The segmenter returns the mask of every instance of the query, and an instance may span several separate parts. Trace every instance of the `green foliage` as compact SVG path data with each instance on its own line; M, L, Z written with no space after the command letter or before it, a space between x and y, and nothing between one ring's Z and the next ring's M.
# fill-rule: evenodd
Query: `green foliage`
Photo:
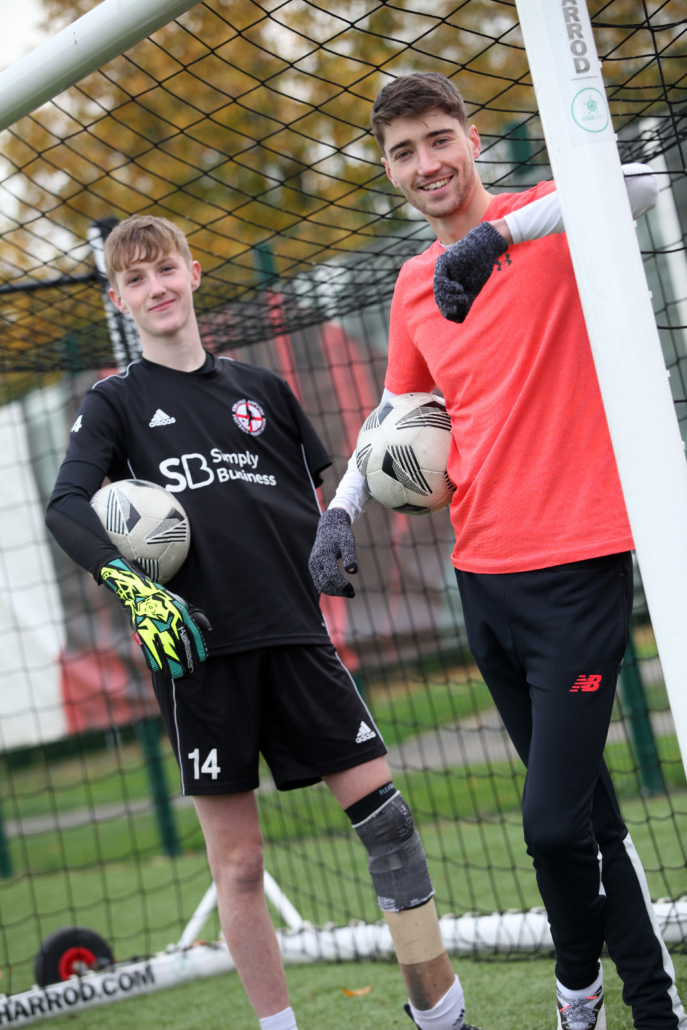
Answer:
M395 77L415 71L441 71L456 81L483 139L482 172L486 185L512 183L513 141L523 142L535 165L547 162L515 6L495 0L378 3L374 0L322 0L206 0L2 133L0 240L0 282L92 273L92 260L85 242L91 220L145 211L170 217L183 227L207 274L197 300L207 315L233 300L254 300L257 283L254 248L269 245L282 278L306 272L321 280L323 264L339 263L379 240L407 233L410 211L381 168L379 150L369 131L370 107L379 89ZM591 5L617 130L647 116L666 117L667 105L685 101L683 66L687 46L680 0L670 0L642 14L633 0L616 0ZM5 331L0 352L8 369L100 367L111 360L97 286L83 284L34 294L13 294L3 302ZM41 0L52 31L94 7L98 0ZM383 282L388 296L395 277L394 268ZM223 310L218 316L226 338L231 337ZM207 333L220 332L216 320Z
M214 310L232 300L253 299L257 284L253 247L269 244L281 277L312 270L360 250L408 220L403 198L394 190L381 167L378 147L368 131L373 96L394 76L420 69L460 73L471 110L478 111L483 132L535 106L513 13L494 0L473 0L463 11L441 0L425 12L408 0L385 6L366 0L312 4L301 0L212 0L198 5L1 135L0 187L12 197L0 219L0 281L92 272L90 253L84 243L92 220L144 211L173 218L184 230L207 275L198 297L200 311ZM21 294L7 299L3 349L8 367L34 362L49 367L99 367L110 360L97 288L81 286L38 295ZM93 7L97 0L42 0L52 29Z

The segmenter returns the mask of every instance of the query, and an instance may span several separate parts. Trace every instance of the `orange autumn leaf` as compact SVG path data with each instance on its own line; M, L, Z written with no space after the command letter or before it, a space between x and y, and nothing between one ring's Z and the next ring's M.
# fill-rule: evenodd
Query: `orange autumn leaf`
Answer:
M342 993L348 997L352 997L368 995L372 990L372 985L368 985L362 988L354 989L342 988Z

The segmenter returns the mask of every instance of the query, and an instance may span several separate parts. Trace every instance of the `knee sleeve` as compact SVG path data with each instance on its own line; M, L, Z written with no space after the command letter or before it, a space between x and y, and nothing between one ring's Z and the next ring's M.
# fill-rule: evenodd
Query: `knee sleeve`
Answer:
M380 909L385 912L397 912L423 905L434 895L423 846L414 824L411 812L400 792L396 791L390 799L384 802L366 818L352 825L369 853L368 866L377 894Z

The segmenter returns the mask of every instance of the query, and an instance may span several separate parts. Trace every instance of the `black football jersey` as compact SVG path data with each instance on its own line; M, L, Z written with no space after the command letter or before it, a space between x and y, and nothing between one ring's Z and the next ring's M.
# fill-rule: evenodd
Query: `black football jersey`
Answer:
M225 358L209 359L199 372L185 373L140 359L123 372L96 383L86 396L72 428L65 462L89 462L112 480L132 478L157 482L178 498L187 512L192 533L189 557L167 586L206 613L214 628L208 639L210 653L230 653L269 645L323 643L329 640L307 564L320 513L315 488L331 460L287 383L269 370Z

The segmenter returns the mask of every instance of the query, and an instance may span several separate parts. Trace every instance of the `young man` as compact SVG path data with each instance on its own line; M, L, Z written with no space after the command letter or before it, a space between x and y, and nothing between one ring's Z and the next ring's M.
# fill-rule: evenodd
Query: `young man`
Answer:
M456 489L450 512L456 537L453 556L470 646L514 744L528 769L523 801L524 832L550 922L556 953L558 1025L566 1030L594 1030L605 1026L600 955L604 941L616 965L638 1029L687 1027L675 986L673 967L657 927L643 870L621 815L603 755L620 663L627 645L632 602L632 539L555 190L549 181L519 194L489 195L480 182L476 166L481 141L453 84L439 74L418 74L395 80L375 100L371 122L388 176L433 227L438 241L401 268L391 310L385 397L440 387L452 418L454 442L447 469ZM351 523L369 503L369 493L353 461L320 525L310 565L317 586L325 592L352 596L352 587L336 566L338 556L349 573L357 570ZM635 218L656 202L656 186L647 166L627 166L626 183Z
M48 510L47 524L67 553L115 593L127 611L153 677L153 685L180 768L182 793L192 795L205 837L223 931L263 1030L296 1030L278 945L264 899L262 839L255 796L261 751L279 789L291 789L324 780L346 812L369 853L370 872L393 939L414 1013L443 1005L442 1027L463 1027L463 994L442 942L425 855L408 806L392 784L384 746L370 714L332 646L306 566L320 511L314 489L331 460L285 381L267 370L205 353L202 347L192 301L201 276L182 232L165 219L135 216L117 225L106 242L105 259L113 303L136 320L144 356L125 371L95 384L80 408ZM192 541L188 559L165 590L119 554L88 502L106 476L113 480L132 477L159 483L181 498L191 523Z

